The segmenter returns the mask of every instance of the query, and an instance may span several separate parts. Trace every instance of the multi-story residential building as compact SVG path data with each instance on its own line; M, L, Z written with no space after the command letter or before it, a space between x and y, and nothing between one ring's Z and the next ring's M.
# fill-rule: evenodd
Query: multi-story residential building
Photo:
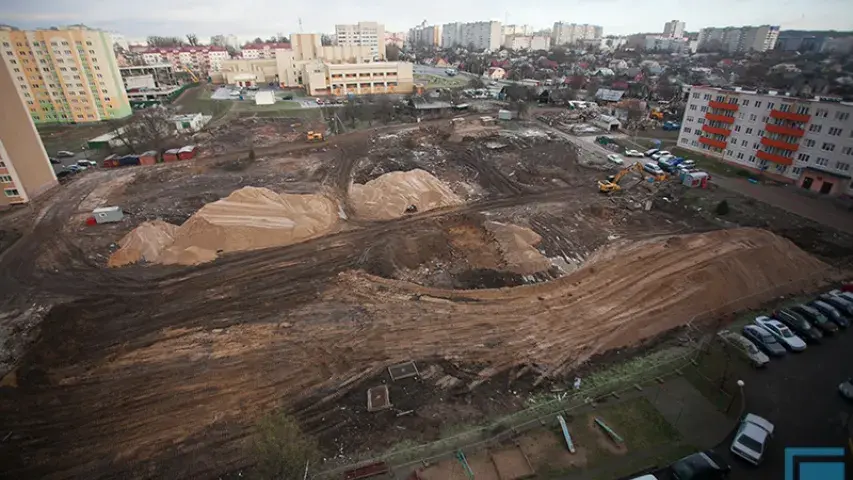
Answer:
M603 34L603 28L600 26L584 24L582 25L571 23L559 22L555 22L553 27L551 36L553 45L569 45L574 44L582 40L596 40L601 38Z
M385 45L394 45L399 48L403 48L405 44L407 36L406 32L386 32L385 37Z
M685 22L677 20L672 20L665 23L664 28L663 36L671 38L683 38L686 26Z
M26 104L34 123L58 123L89 122L129 116L132 112L122 84L109 33L80 26L56 29L25 31L3 25L0 29L0 57L13 74L15 89Z
M221 70L222 62L230 58L225 47L215 46L184 46L180 47L150 48L142 53L143 61L148 65L167 63L171 64L175 70L180 71L188 69L199 76L203 76Z
M534 33L534 29L529 25L507 25L503 26L503 34L505 37L514 35L527 36L532 36Z
M762 25L757 27L749 26L741 27L707 28L700 30L698 37L698 48L702 49L729 52L765 52L774 48L779 36L779 26Z
M646 35L643 47L646 52L661 51L679 53L685 53L689 51L689 42L682 37L673 37L657 35Z
M262 44L248 44L243 46L241 50L241 57L245 59L274 59L276 54L276 50L285 49L291 49L291 43L264 43Z
M744 90L694 86L690 91L678 141L680 147L702 153L797 184L804 188L831 195L852 194L851 178L853 162L853 104L829 98L809 99L785 96L771 92L765 93Z
M442 47L460 46L466 48L472 48L476 50L484 50L495 51L500 49L503 37L503 30L500 22L497 21L460 23L453 23L442 25Z
M360 95L364 94L411 93L413 89L413 64L403 62L383 62L352 64L335 64L324 62L318 60L303 66L304 71L303 75L306 90L309 95L332 95L341 96L351 94Z
M424 23L409 30L407 40L410 45L415 46L427 46L438 47L442 45L442 27L439 25L428 26Z
M0 206L28 202L58 184L55 174L34 124L28 104L23 102L18 90L18 79L19 73L14 71L9 62L0 62L0 102L2 109L0 116L0 186L3 190L0 200Z
M385 32L384 25L376 22L360 22L356 24L346 24L336 25L336 41L337 45L346 46L365 46L370 47L371 52L376 59L382 60L386 59L385 41Z
M551 40L549 36L519 35L510 35L504 37L504 47L514 50L531 50L535 51L540 50L549 50Z

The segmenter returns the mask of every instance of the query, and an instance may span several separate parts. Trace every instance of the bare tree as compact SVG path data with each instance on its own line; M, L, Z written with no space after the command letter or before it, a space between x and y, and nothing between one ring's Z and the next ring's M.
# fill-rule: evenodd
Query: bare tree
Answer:
M188 34L186 35L189 45L194 46L198 46L199 42L198 43L198 38L196 34Z
M389 61L398 61L400 57L401 49L395 44L386 44L386 59Z
M161 108L153 107L138 112L128 119L112 121L115 140L124 146L132 153L141 153L148 149L160 151L166 148L169 141L175 138L175 130L167 112Z

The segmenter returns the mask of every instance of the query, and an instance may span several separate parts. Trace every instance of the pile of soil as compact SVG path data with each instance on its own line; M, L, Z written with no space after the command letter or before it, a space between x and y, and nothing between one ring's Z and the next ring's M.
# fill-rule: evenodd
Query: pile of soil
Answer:
M485 221L484 226L491 234L499 244L503 259L505 263L503 270L522 275L530 275L547 270L552 267L551 261L534 247L541 242L542 237L531 229L516 225L490 221Z
M336 202L322 195L309 194L301 195L276 193L266 188L244 187L225 198L204 206L179 227L161 221L147 222L136 228L121 241L122 248L110 257L110 266L126 265L144 259L149 262L189 265L215 260L218 253L249 250L293 244L326 234L334 227L339 218L339 207Z
M426 171L419 169L415 169L406 172L398 171L385 174L364 184L353 183L350 189L350 199L357 216L365 219L378 220L387 220L402 217L410 206L414 206L418 212L444 207L463 204L463 200L453 192L449 186Z

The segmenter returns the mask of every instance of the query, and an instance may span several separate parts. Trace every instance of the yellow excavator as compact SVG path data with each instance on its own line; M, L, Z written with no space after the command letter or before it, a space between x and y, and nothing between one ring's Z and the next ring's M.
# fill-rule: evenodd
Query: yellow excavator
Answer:
M643 165L638 162L624 168L614 175L605 180L599 180L598 183L599 190L601 193L610 194L622 190L622 187L618 184L626 175L632 172L638 172L644 180L648 173L643 169ZM667 176L665 173L654 175L650 175L655 181L660 182L666 180Z

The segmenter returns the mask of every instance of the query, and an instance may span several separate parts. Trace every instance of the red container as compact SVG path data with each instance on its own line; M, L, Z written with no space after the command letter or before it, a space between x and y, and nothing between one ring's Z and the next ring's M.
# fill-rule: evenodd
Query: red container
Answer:
M139 156L140 165L154 165L157 161L157 151L148 151Z
M97 222L95 218L93 217L88 217L85 222L87 224L85 225L93 226L97 224Z
M163 161L166 162L170 162L178 160L178 149L171 149L164 152L163 157Z
M102 166L106 168L114 168L118 166L118 156L114 154L105 158L102 163Z
M197 152L197 148L195 145L186 146L178 150L178 158L181 160L187 160L191 159L195 157Z

